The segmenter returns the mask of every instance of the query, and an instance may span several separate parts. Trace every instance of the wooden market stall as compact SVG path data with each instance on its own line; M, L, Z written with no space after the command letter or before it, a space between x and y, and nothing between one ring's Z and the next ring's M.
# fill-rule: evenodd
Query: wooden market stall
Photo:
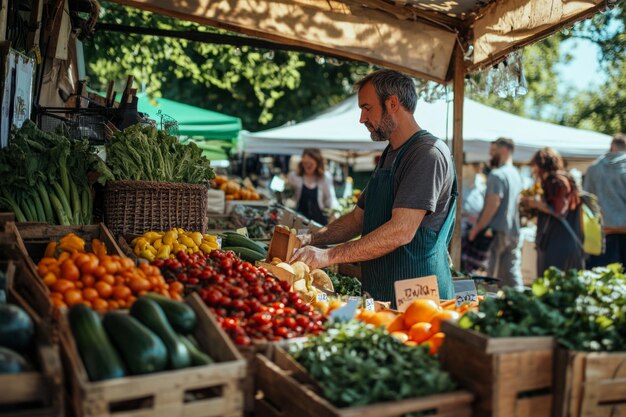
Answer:
M441 83L454 83L454 104L453 155L456 161L457 175L462 176L463 148L462 125L463 121L464 79L466 74L491 66L505 59L512 52L606 9L610 3L604 0L557 1L537 0L462 0L458 1L432 0L254 0L247 1L227 0L112 0L118 3L182 19L222 28L254 37L366 62L401 71L416 77ZM457 204L457 223L451 248L454 264L460 264L460 222L462 204Z

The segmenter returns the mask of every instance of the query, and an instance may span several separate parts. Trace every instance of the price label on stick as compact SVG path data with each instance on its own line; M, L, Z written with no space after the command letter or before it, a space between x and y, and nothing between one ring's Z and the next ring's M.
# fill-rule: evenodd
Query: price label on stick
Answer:
M477 302L478 296L475 284L473 280L460 280L454 282L456 304L457 308L465 303Z
M318 293L316 297L317 299L317 301L328 301L328 297L327 294L322 292L323 293Z
M375 311L375 306L374 299L370 298L367 298L365 302L365 309L369 311Z
M430 299L434 301L438 304L440 303L438 288L437 277L433 275L424 277L396 281L394 285L396 302L396 306L399 311L404 312L412 302L417 299Z

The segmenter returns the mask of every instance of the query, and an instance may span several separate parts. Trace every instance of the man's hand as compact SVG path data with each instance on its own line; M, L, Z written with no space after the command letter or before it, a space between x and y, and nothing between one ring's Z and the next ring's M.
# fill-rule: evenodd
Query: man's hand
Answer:
M474 227L469 231L468 235L468 239L470 242L474 241L480 231L475 227Z
M297 237L300 242L302 248L311 244L311 234L309 233L305 234L299 235Z
M307 246L296 250L293 257L291 258L290 263L297 261L301 261L308 265L311 269L322 268L331 265L329 250L317 248L313 246Z

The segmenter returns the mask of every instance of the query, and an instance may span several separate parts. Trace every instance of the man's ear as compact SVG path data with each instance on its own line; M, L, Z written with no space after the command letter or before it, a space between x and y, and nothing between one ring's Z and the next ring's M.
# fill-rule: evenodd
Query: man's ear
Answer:
M387 99L385 103L387 110L388 113L393 113L397 112L400 108L400 103L397 96L393 95Z

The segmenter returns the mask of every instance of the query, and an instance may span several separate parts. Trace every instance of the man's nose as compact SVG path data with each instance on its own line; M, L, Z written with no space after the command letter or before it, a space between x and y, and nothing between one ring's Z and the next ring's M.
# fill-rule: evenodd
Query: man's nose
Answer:
M366 112L362 111L361 110L360 118L359 122L361 123L365 123L367 122L367 118L364 113Z

